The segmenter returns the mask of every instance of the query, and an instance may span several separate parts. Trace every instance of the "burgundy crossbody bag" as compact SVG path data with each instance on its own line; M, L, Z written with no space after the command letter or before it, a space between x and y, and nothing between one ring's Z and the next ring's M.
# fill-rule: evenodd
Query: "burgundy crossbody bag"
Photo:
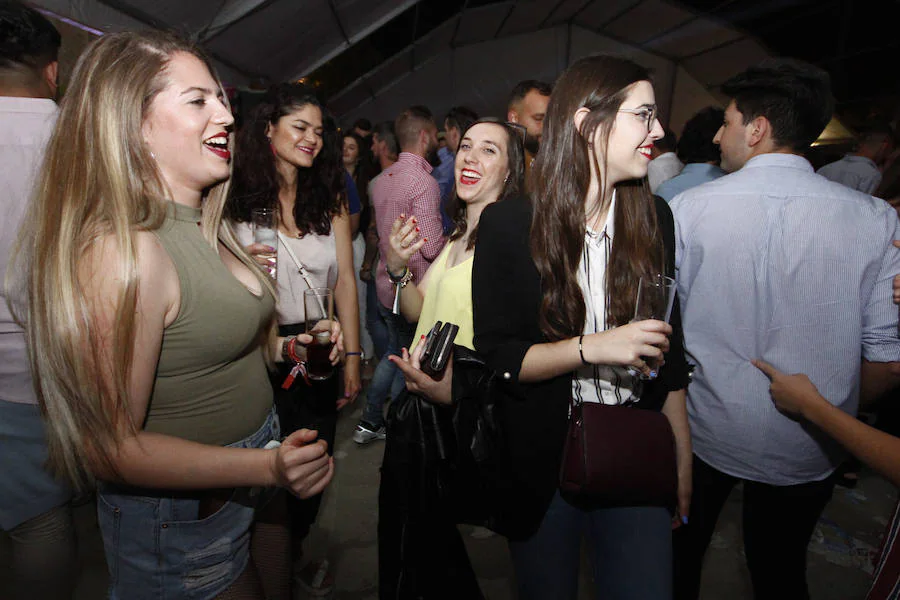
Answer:
M677 469L674 434L666 416L654 410L644 410L625 405L607 405L577 400L573 396L570 401L571 411L560 474L560 487L562 491L599 506L662 506L674 512L677 499Z

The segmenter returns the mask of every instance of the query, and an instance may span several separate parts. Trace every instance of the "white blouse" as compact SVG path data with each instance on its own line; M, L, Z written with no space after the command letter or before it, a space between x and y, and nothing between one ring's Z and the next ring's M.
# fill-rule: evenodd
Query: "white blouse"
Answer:
M606 274L614 232L614 220L616 199L614 194L605 223L599 233L587 228L585 235L584 251L578 272L578 282L584 295L586 310L585 335L607 330L607 295ZM573 396L584 402L595 402L612 405L640 400L635 394L635 379L624 367L605 365L590 365L579 367L573 380Z
M277 287L278 295L276 309L279 325L301 323L305 322L305 313L303 303L303 292L311 287L302 276L296 264L284 247L285 242L290 245L292 251L305 268L313 287L324 287L334 289L338 276L338 270L335 237L333 227L329 235L308 234L300 238L293 238L283 235L279 236L277 259ZM240 243L245 246L252 244L253 238L249 223L236 223L234 227Z

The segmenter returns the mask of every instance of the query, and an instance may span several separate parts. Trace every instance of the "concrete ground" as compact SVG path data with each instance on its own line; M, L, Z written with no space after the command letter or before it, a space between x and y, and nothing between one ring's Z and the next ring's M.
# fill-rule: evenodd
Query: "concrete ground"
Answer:
M335 452L337 469L335 478L327 492L317 524L306 546L307 553L311 558L328 557L333 566L336 583L334 597L343 600L371 600L377 598L376 507L379 468L384 446L380 441L361 448L352 442L351 434L361 413L362 399L354 409L346 413L339 422ZM871 558L877 549L896 497L895 488L873 474L864 472L856 490L837 489L819 524L810 547L808 572L812 598L816 600L852 600L864 598L872 570ZM735 492L727 503L706 560L703 579L702 599L749 600L752 596L749 578L742 555L739 496ZM470 527L463 527L465 540L486 597L492 600L515 599L511 565L504 540L500 536L485 537ZM92 503L77 509L81 567L76 600L98 600L105 597L106 571ZM8 541L0 536L0 599L8 597L6 569L9 562ZM579 600L590 598L589 576L583 573Z

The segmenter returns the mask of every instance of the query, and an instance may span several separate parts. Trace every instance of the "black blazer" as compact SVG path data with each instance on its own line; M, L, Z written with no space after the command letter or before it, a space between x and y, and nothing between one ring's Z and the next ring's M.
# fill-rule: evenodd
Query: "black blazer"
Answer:
M541 280L530 253L531 202L525 196L506 200L486 207L480 219L473 269L474 346L504 381L502 411L510 458L510 480L505 487L506 521L512 524L513 539L530 537L537 529L557 488L572 385L572 372L543 382L519 384L518 377L524 357L531 345L548 341L539 329L538 318L542 297ZM645 386L638 407L659 410L669 391L686 387L689 378L683 348L679 307L676 301L670 321L675 331L670 340L671 347L658 379ZM656 198L656 210L665 245L667 274L674 275L674 221L667 203Z

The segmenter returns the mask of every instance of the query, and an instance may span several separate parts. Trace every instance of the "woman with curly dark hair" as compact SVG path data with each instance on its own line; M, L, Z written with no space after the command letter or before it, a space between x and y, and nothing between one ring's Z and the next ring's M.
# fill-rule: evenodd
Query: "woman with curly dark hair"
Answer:
M342 396L336 377L306 383L300 376L284 389L291 366L281 367L271 378L283 432L304 428L316 430L332 453L338 411L355 398L360 389L360 365L358 308L344 170L341 157L342 141L333 118L311 89L299 84L278 84L268 91L238 136L232 193L227 206L228 216L237 223L238 236L263 266L273 250L261 244L253 244L249 226L251 211L255 208L276 208L278 213L277 310L280 336L302 334L305 323L303 292L312 288L334 289L335 307L343 328L346 355ZM317 515L321 496L303 501L290 501L295 566L299 564L301 545ZM313 565L300 572L300 581L312 579L307 571L319 568Z

